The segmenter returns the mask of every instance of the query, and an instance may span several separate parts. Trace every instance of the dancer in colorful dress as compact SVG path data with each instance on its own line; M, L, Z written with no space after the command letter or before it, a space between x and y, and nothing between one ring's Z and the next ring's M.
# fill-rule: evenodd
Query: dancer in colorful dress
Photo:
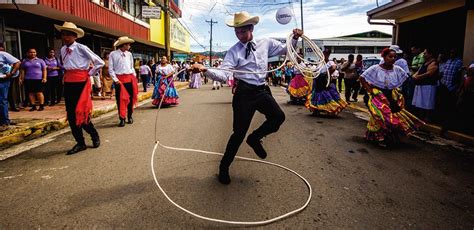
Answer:
M287 91L290 96L290 101L289 103L300 105L304 105L308 95L312 92L310 86L304 76L298 68L295 68L294 72L295 76L295 77L291 79L290 83L289 83ZM302 61L301 59L298 59L298 64L304 66L306 66ZM299 55L302 56L301 52Z
M201 87L202 85L202 75L201 71L197 68L195 68L196 64L198 64L198 62L194 62L190 69L191 71L191 78L189 86L189 88L197 89Z
M157 76L157 81L155 85L154 91L152 96L153 100L152 104L158 107L163 96L164 97L163 101L162 106L166 106L177 105L179 96L174 86L173 73L174 75L174 68L169 64L166 56L162 56L161 62L158 66L156 70Z
M335 62L329 60L330 51L326 50L323 52L325 59L326 65L321 69L320 74L317 78L313 79L312 90L311 94L308 95L308 99L306 102L306 107L315 115L319 115L322 111L330 115L336 116L347 106L347 102L342 99L341 98L336 88L335 84L330 84L327 86L328 77L336 70L337 67Z
M405 102L402 94L399 88L408 77L407 73L399 66L394 65L395 59L397 55L395 50L387 48L381 52L385 63L378 65L373 65L362 74L360 79L363 86L369 94L368 106L371 117L367 126L366 139L377 143L382 146L389 144L395 144L399 142L399 135L403 133L407 135L413 132L424 123L412 114L405 110Z

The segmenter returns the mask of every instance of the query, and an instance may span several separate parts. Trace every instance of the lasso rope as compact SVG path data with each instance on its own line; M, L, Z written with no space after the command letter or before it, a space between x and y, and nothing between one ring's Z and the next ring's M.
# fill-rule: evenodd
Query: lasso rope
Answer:
M304 35L300 36L313 51L316 55L316 60L314 61L304 60L304 57L300 56L297 51L295 47L293 47L292 42L294 36L292 33L287 36L286 42L287 52L285 59L280 66L269 70L260 72L229 69L210 67L207 69L214 69L218 70L231 72L235 73L250 74L265 74L276 71L278 69L280 69L286 65L286 61L289 60L293 64L295 68L299 70L305 78L310 79L314 79L318 77L323 69L326 68L327 78L327 83L326 87L329 85L330 81L329 71L326 65L324 55L320 48L309 38ZM301 63L298 63L298 60L301 60ZM305 63L312 65L310 66L306 65Z
M154 169L154 160L156 152L159 146L166 149L178 151L192 152L222 156L224 154L215 152L193 149L172 147L162 144L157 137L157 127L159 115L163 101L168 91L170 83L169 83L161 96L161 98L155 118L155 143L151 157L151 169L155 183L167 200L175 206L185 212L191 215L204 220L220 223L228 224L249 226L269 224L300 212L308 206L312 196L312 188L309 182L299 174L290 168L274 163L257 159L236 156L235 158L242 160L266 164L278 167L288 171L294 174L302 180L306 185L308 189L308 197L304 205L296 209L279 216L263 221L237 221L220 219L207 217L190 211L178 204L169 197L165 190L161 187ZM295 67L303 73L312 73L312 77L308 78L315 78L319 76L321 69L326 67L324 60L324 56L318 46L303 34L302 38L308 41L309 46L316 52L318 59L317 61L308 63L315 65L313 69L297 62L298 59L303 60L297 53L291 42L293 38L293 34L290 34L287 38L286 45L287 43L287 53L285 62L279 67L276 69L283 67L287 59L295 64ZM267 73L277 70L275 69L263 72L255 72L235 70L227 69L211 68L236 73L243 73L260 74ZM187 69L184 69L173 75L172 81L182 72ZM162 80L166 80L164 77Z

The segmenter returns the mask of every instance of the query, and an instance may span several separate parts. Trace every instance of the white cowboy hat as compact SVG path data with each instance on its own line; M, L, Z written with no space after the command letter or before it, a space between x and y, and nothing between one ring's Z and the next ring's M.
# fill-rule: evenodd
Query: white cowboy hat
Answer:
M58 25L54 25L57 30L62 31L64 30L72 32L76 34L78 39L84 36L84 31L80 28L77 27L74 23L70 22L64 22L62 26Z
M402 51L398 45L391 45L389 48L389 49L394 51L398 54L402 54L403 53L403 49Z
M232 21L227 21L226 24L230 27L240 27L248 25L254 25L258 24L259 20L259 17L257 16L251 17L248 12L244 11L233 14L235 15L234 16L234 20Z
M136 42L132 39L126 36L121 36L123 37L120 37L117 39L118 40L114 42L114 47L117 47L123 44L132 43Z

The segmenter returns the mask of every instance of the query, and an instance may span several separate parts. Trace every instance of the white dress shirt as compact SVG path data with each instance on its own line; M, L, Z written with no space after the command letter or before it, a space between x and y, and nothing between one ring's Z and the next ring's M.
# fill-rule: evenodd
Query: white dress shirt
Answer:
M134 65L133 56L131 52L127 51L123 52L119 49L118 50L112 51L109 55L109 74L112 78L114 82L118 81L117 75L128 74L132 74L136 77L136 71L135 73Z
M268 39L251 40L255 45L256 50L251 52L247 59L245 58L247 43L243 43L239 42L237 43L229 49L220 68L227 69L232 69L246 71L262 72L267 71L268 59L270 57L286 54L287 49L286 44L276 40L266 38ZM264 85L265 83L266 74L249 74L235 73L234 77L249 84L256 85ZM217 81L226 82L231 74L230 72L212 69L208 69L204 74L206 76ZM292 45L295 46L298 40L294 39L292 41Z
M105 64L103 60L86 46L79 43L75 42L69 46L64 45L61 49L61 59L64 69L69 70L89 70L91 61L94 66L89 72L89 76L94 76ZM68 53L68 48L70 50Z

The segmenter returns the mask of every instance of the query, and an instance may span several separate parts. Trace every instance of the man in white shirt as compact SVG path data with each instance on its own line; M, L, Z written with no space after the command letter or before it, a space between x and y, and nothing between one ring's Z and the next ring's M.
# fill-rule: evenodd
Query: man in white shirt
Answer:
M64 22L63 26L57 25L54 26L61 32L61 37L65 45L61 49L61 59L62 65L65 70L64 80L64 95L68 121L73 135L77 143L67 154L70 155L85 150L87 147L84 140L82 128L92 137L93 147L96 148L100 146L99 134L93 125L90 119L92 111L91 89L90 76L94 76L104 65L104 61L86 46L76 42L76 39L84 36L84 31L71 22ZM92 62L92 68L89 67Z
M112 78L116 87L116 98L120 121L118 126L121 127L125 126L125 118L127 115L129 125L133 123L133 117L132 119L133 108L137 101L138 90L138 86L132 53L129 50L131 46L135 41L125 36L118 38L114 45L117 49L111 52L109 56L109 74Z
M230 184L229 168L247 132L255 112L258 111L265 115L267 119L261 126L248 136L246 141L260 158L265 159L267 154L261 143L261 139L267 135L277 131L285 119L285 115L271 94L269 87L265 83L266 73L260 74L249 74L235 73L234 77L238 80L236 91L233 97L232 105L234 114L233 117L233 133L228 142L225 153L221 161L219 169L219 181L223 184ZM227 23L227 25L234 28L236 36L239 40L236 44L229 49L220 68L241 70L245 71L262 72L267 71L268 61L268 57L276 56L286 54L287 48L285 44L273 39L265 39L253 40L253 29L259 20L258 16L251 17L246 11L235 13L233 21ZM207 76L213 80L224 82L228 80L230 73L218 70L208 69L201 64L197 67ZM299 37L304 33L300 29L293 30L294 37L293 42L293 46L295 46Z

